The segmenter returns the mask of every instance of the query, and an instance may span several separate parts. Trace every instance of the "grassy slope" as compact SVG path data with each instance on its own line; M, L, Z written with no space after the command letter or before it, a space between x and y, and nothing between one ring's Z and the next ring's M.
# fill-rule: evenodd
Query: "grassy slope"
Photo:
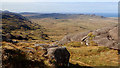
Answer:
M40 24L45 27L47 31L45 33L49 35L49 37L50 37L54 40L59 40L63 37L68 34L73 34L74 32L74 34L78 32L88 31L89 30L93 30L104 27L113 25L117 24L117 20L116 20L112 18L99 18L83 16L84 17L82 17L75 19L53 19L49 18L39 19L31 19L31 21L35 21L33 22ZM97 46L88 46L90 47L85 46L81 46L80 42L72 42L74 43L69 43L63 46L66 46L69 51L71 55L70 59L70 63L75 64L79 64L81 66L117 66L118 64L118 59L117 50L112 50L105 47Z
M64 36L68 34L72 34L74 33L86 31L91 30L93 30L107 26L113 25L116 24L112 22L116 22L117 24L117 20L110 19L106 18L105 19L101 18L90 17L88 16L84 16L76 19L53 19L49 18L39 19L32 19L30 20L45 27L46 29L45 33L47 34L52 38L54 39L52 40L59 40L64 37Z
M89 17L81 17L83 18L73 19L52 19L48 18L44 19L32 19L30 20L45 27L46 31L44 32L49 35L50 38L52 38L52 40L59 40L67 34L70 34L80 32L91 30L96 30L94 29L101 28L107 26L114 25L116 21L112 19L105 19ZM118 64L117 59L118 61L118 57L117 52L116 50L111 50L107 48L103 47L93 46L86 47L81 45L80 42L72 42L74 43L69 43L65 45L69 51L71 55L70 59L70 63L76 65L78 64L80 66L109 66L109 65L113 66ZM53 42L46 41L34 40L26 41L20 40L23 41L16 44L12 44L7 42L2 42L3 44L3 48L12 49L14 49L13 46L23 51L28 52L27 54L27 58L30 60L36 60L38 61L45 60L44 62L47 66L49 65L45 58L44 58L40 56L44 53L43 52L40 47L38 51L36 51L34 44L39 44L41 43L46 44L44 43L49 44ZM35 32L29 31L28 32L20 31L20 32L16 30L17 31L11 31L15 34L20 34L21 32L24 36L27 32L29 34L30 33L31 35L29 36L34 36L35 38L35 35L39 35L37 29ZM31 51L34 53L32 54L27 51ZM32 35L33 32L34 35ZM39 38L38 36L37 38ZM92 18L94 19L91 19ZM34 49L31 49L32 48Z
M42 32L44 32L44 28L42 27L41 26L41 25L36 24L32 22L28 19L19 14L10 12L4 12L1 14L0 15L2 15L2 30L3 28L2 33L5 34L10 33L15 36L18 36L16 35L23 37L25 37L29 39L45 39L45 37L42 37L46 35ZM46 39L48 38L47 36Z
M63 46L66 46L69 51L71 55L70 62L76 64L77 63L84 66L117 66L118 64L118 57L117 52L118 54L117 50L112 50L106 47L100 46L89 46L81 45L80 42L73 42L69 43ZM78 47L75 47L76 46Z
M82 66L92 66L90 67L97 66L117 66L118 64L118 59L117 50L112 50L108 48L101 46L85 46L80 44L80 42L72 42L70 43L69 43L65 45L62 46L65 46L67 48L71 55L70 58L70 64L77 66L77 65ZM32 41L26 42L26 41L24 42L20 42L16 44L6 43L8 42L3 42L3 48L12 49L16 48L21 50L25 52L27 55L27 59L31 60L35 60L39 61L43 60L45 65L50 66L50 65L47 60L46 58L42 57L42 55L44 52L41 48L40 46L37 51L36 48L34 45L35 44L41 43L42 45L42 43L50 44L49 42L47 43L45 41L41 42L43 41ZM32 52L34 53L31 53Z

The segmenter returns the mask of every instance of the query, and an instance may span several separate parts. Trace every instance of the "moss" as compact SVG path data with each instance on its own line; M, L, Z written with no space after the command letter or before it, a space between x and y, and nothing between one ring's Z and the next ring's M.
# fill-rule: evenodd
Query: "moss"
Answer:
M96 46L99 45L95 42L91 40L89 44L91 46Z
M71 43L67 43L67 44L63 46L75 47L79 47L84 46L80 43L82 42L69 42Z

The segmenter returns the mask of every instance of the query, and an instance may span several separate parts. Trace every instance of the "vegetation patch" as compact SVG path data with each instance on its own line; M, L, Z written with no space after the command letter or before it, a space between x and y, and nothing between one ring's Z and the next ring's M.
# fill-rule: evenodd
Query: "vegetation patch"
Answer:
M74 48L73 46L73 48L68 46L68 49L71 55L71 58L70 59L72 60L79 61L92 66L117 66L118 64L118 59L117 50L110 50L109 48L101 46L83 46L79 48L78 46L78 48ZM69 61L71 62L73 61ZM81 64L80 62L79 64Z

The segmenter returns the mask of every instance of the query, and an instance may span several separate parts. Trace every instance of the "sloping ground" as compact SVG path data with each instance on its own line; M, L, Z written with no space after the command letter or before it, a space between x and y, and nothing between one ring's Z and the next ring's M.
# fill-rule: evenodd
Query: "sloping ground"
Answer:
M37 46L36 48L35 44L37 44L38 40L37 42L33 41L32 43L32 41L29 43L25 42L21 42L14 44L6 42L2 42L2 49L3 47L2 52L3 54L2 55L3 67L12 68L36 68L34 67L43 68L52 68L55 66L49 62L50 59L48 58L46 57L48 56L44 57L43 55L45 52L42 48ZM75 68L73 67L78 68L80 68L84 66L84 67L88 67L85 65L81 66L83 65L81 63L80 65L71 63L69 64L69 68ZM57 56L57 58L65 57L67 56L63 56L59 57L59 54L55 55ZM65 54L63 49L62 55L63 54ZM58 52L59 51L60 53L61 49L60 51L58 49L57 54ZM39 41L39 45L41 42L42 41ZM49 51L50 54L51 52L53 50ZM65 59L63 61L67 59L63 58L61 59ZM52 61L53 64L55 61ZM61 61L60 58L59 60ZM55 67L58 68L60 67ZM61 67L64 68L66 67ZM46 44L48 44L47 42ZM54 52L53 54L55 54ZM54 65L56 66L58 65Z
M3 11L0 15L1 16L2 14L2 27L3 41L5 41L9 39L17 39L22 40L37 39L45 39L49 37L47 35L43 33L44 29L44 28L39 25L32 22L28 19L24 17L19 14L10 12Z
M12 39L13 41L13 37L17 39L19 41L16 43L7 42L3 41L2 43L3 47L3 54L2 59L3 57L3 63L4 67L11 68L32 68L36 67L41 68L50 68L49 66L53 66L47 61L50 60L42 56L45 52L41 47L36 47L35 44L40 44L41 42L44 44L47 42L43 42L41 40L35 41L33 37L38 38L42 36L40 35L39 34L41 29L27 29L26 27L22 26L23 29L19 28L16 29L18 30L11 29L10 32L5 31L5 33L9 33L5 36L9 38L7 39ZM96 66L107 66L111 65L112 66L116 66L118 64L117 59L118 58L117 51L115 50L111 50L107 48L99 46L92 46L88 47L84 46L79 46L82 44L80 43L75 42L74 44L63 45L66 46L69 51L71 55L70 60L70 68L81 68L83 66L91 66L89 67ZM20 40L22 36L23 39L25 35L26 36L29 38L31 37L33 38L32 40L26 41L23 40L25 39ZM8 17L7 20L7 24L8 22L13 23L17 23L15 22L11 22L12 18L14 20L11 16L10 19L10 21ZM110 33L111 36L115 34ZM47 35L45 35L42 37L47 37ZM68 38L69 42L72 40ZM60 58L61 59L62 58L57 55L59 59ZM26 22L22 22L23 25ZM85 33L86 36L88 34L86 33ZM48 42L47 44L50 44L51 42L50 43ZM31 28L33 27L28 26ZM9 26L9 24L6 25ZM18 27L20 26L18 25L17 25ZM64 52L64 51L62 52L63 54ZM114 56L114 57L111 56L115 55ZM6 20L5 18L4 20ZM84 35L84 33L82 34ZM58 51L60 52L62 51ZM54 67L50 67L52 68ZM62 68L64 68L63 66ZM37 36L38 35L40 36ZM73 40L74 42L74 39ZM21 42L22 41L24 42ZM76 48L77 47L79 48ZM53 62L54 64L54 61Z
M109 18L102 18L98 16L86 15L79 15L74 18L57 19L49 18L35 18L31 19L33 18L30 19L31 21L41 25L42 27L43 25L46 30L47 31L43 31L51 38L53 39L51 40L60 40L65 36L71 34L75 34L79 32L83 32L91 30L94 30L108 26L114 25L117 24L117 19Z
M26 30L24 29L28 30L35 29L34 26L41 27L39 26L41 25L37 26L37 23L36 25L34 24L30 21L24 17L19 14L10 12L3 11L1 15L2 15L2 25L3 23L2 27L3 31L8 32L12 31L13 30L19 29Z
M84 47L72 48L73 47L68 48L69 51L71 55L70 62L73 63L77 63L84 66L92 66L90 67L97 66L118 66L118 57L117 52L118 54L117 50L112 50L101 46L97 47L98 46L92 46L86 47L82 46Z
M25 68L41 67L44 68L51 68L49 67L54 68L50 66L52 66L48 61L48 59L42 56L45 52L41 47L36 47L35 43L36 44L46 44L44 43L49 44L51 43L47 42L49 43L39 41L35 41L36 40L32 41L27 42L29 41L27 41L21 42L14 44L6 42L2 42L3 54L3 65L5 65L5 67L17 68L15 67L17 66L24 68L25 65ZM78 68L86 66L90 67L97 66L117 66L118 64L118 54L117 50L113 50L102 46L87 46L89 47L81 45L80 42L72 42L74 43L69 43L65 45L70 54L70 68Z
M104 46L115 49L118 49L118 27L116 26L113 26L109 27L105 27L101 29L98 29L94 31L92 31L93 35L95 35L95 38L92 40L96 43L97 43L98 46ZM59 43L59 44L63 44L61 45L68 43L68 42L77 41L81 42L81 39L85 36L87 36L89 32L82 32L84 33L79 33L71 35L68 35L63 38Z
M71 42L69 43L68 43L64 45L61 46L66 46L66 47L70 53L71 57L70 55L70 63L74 64L78 64L82 66L91 66L92 67L97 66L101 66L99 67L104 66L106 67L107 66L115 66L113 67L118 66L119 61L118 63L118 55L119 57L118 52L119 51L111 49L107 47L101 46L89 46L81 45L80 42Z
M8 68L32 68L36 67L43 68L47 68L47 67L44 62L45 58L44 59L41 55L45 52L41 50L41 48L37 48L40 49L38 53L37 49L36 51L34 44L33 46L34 43L22 43L14 44L6 42L2 42L3 44L2 45L2 49L3 47L2 52L3 54L2 55L3 67Z

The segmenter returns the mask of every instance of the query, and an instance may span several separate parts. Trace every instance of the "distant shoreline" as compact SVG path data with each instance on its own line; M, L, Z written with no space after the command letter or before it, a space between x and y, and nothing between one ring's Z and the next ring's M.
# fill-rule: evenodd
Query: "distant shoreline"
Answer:
M106 17L118 17L118 14L116 13L95 13L95 15L98 15Z
M118 13L55 13L58 14L79 14L92 15L100 16L107 17L118 17ZM52 13L45 13L33 12L20 12L22 13L26 13L25 14L27 13L30 14L28 13L33 14L54 14Z

